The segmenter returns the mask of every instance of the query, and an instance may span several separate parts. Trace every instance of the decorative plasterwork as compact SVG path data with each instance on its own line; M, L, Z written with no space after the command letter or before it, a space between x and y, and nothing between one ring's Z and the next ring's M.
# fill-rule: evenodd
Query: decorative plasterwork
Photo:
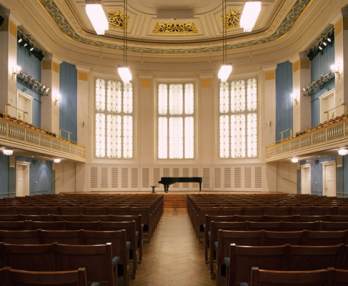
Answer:
M116 29L121 29L123 30L129 19L129 17L128 16L126 20L123 12L119 10L116 11L108 13L108 16L110 27Z
M181 23L169 22L165 23L161 22L157 22L153 30L153 33L174 34L185 34L198 33L198 30L194 22L188 23Z
M99 40L93 40L86 37L82 36L75 31L55 3L54 0L40 0L41 3L51 16L62 32L71 38L85 44L99 47L103 47L112 49L123 50L123 44L115 44L109 43ZM291 29L303 11L312 0L297 0L287 15L273 34L264 38L226 45L226 49L228 50L253 46L270 42L277 40ZM170 48L166 49L162 48L142 47L137 47L129 45L127 50L136 53L163 54L192 54L217 52L221 51L221 45L190 48Z
M224 20L225 26L227 30L239 28L240 24L240 21L241 13L239 10L235 9L230 9L225 15Z

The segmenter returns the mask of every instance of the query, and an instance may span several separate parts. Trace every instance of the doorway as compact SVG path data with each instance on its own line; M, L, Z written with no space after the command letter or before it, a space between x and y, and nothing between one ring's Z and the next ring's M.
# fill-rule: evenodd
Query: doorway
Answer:
M28 162L18 162L20 161L16 162L16 196L19 197L29 196L30 190L30 163Z
M328 162L324 162L322 163L323 171L323 195L326 196L331 197L335 197L336 195L336 162L334 161L330 161Z
M311 168L310 164L306 164L301 166L301 194L311 194Z

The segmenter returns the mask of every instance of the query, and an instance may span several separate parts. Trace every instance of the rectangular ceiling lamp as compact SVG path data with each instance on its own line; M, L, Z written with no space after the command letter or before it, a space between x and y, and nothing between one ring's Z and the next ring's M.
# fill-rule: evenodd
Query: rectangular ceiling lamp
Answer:
M261 5L262 7L261 1L249 1L245 3L240 20L240 27L243 28L244 32L251 32L253 29L256 23L258 18L261 11Z
M88 17L95 31L98 35L104 35L105 31L109 29L109 26L108 19L102 5L99 1L89 1L87 0L86 3L85 10Z

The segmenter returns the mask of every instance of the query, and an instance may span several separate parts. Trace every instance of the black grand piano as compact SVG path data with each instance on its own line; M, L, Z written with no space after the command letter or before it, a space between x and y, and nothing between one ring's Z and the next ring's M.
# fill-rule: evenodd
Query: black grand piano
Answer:
M202 177L162 177L160 181L157 183L163 184L164 186L164 191L167 193L169 191L169 187L170 185L178 182L183 183L198 183L199 185L199 191L201 191L202 179Z

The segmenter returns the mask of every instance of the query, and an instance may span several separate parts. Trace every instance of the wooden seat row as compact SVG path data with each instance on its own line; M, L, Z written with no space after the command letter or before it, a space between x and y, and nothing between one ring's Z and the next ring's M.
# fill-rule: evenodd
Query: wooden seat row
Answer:
M240 246L233 244L230 247L230 253L227 261L226 273L223 269L219 276L218 285L239 286L243 283L250 284L250 274L252 267L258 267L262 269L290 271L297 271L321 269L331 267L342 269L348 269L348 246L343 244L331 246L300 246L292 245L270 246Z
M13 269L9 267L5 267L0 269L0 276L1 286L41 286L48 286L46 285L55 286L87 286L87 282L86 271L83 267L76 270L66 271L52 271L48 272L38 271L28 271Z
M289 244L313 246L321 246L341 244L348 244L348 230L340 231L283 231L279 232L275 231L267 231L263 230L257 231L236 231L218 230L218 239L213 247L214 251L211 251L209 259L210 270L213 278L215 275L215 268L217 273L220 274L222 268L224 270L226 259L229 255L230 247L231 244L252 246L272 246L285 244ZM215 254L216 252L216 260L215 258Z
M126 230L110 231L99 231L77 230L18 230L16 231L0 230L0 242L12 244L42 244L57 243L75 245L87 245L111 243L112 251L112 256L117 259L118 273L128 283L130 274L129 267L130 269L129 249L126 238ZM132 278L135 278L135 272L133 271Z
M117 262L112 256L112 247L110 243L105 244L93 245L75 245L53 244L29 245L7 244L0 244L0 266L7 266L22 270L35 271L68 271L75 270L82 267L86 269L88 284L99 283L102 285L110 285L115 286L119 285L117 270Z
M290 286L294 285L299 286L348 286L348 270L331 268L314 270L302 271L284 271L270 270L260 269L254 266L251 271L251 282L250 286Z

